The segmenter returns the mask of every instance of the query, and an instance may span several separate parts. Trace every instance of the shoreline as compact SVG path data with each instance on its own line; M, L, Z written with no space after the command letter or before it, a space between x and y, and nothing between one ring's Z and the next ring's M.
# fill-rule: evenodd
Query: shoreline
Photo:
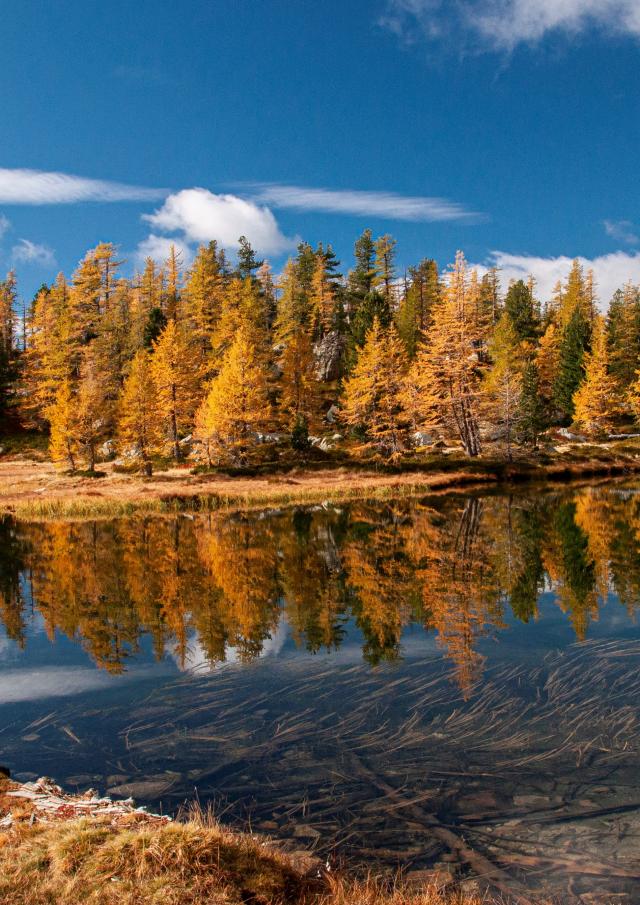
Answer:
M230 475L222 473L193 473L186 467L176 467L158 472L151 477L116 472L109 463L98 467L105 473L100 478L57 473L51 463L25 456L0 457L0 514L26 520L65 518L104 518L143 514L246 509L283 505L313 505L330 501L373 500L447 493L470 489L527 484L549 484L595 477L622 477L640 473L640 443L566 445L561 451L538 457L520 457L513 460L439 455L395 466L329 465L315 468L303 465L254 475Z

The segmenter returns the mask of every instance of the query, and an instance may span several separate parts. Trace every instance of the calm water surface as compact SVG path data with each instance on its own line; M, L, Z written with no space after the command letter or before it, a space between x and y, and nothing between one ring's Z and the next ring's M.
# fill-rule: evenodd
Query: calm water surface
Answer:
M435 867L461 878L488 877L502 889L543 891L583 902L640 902L640 632L635 619L640 602L640 492L632 487L604 486L549 493L533 492L213 515L34 524L0 521L0 760L25 779L46 773L68 787L96 788L171 812L193 797L212 802L226 820L296 840L331 860L401 869L410 877Z

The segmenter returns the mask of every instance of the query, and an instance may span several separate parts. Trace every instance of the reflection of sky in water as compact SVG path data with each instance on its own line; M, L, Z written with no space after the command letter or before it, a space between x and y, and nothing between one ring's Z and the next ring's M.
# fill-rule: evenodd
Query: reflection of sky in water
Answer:
M525 623L511 611L504 589L489 606L473 585L468 626L463 620L454 639L468 636L481 662L464 694L453 667L458 649L441 636L465 609L465 595L448 597L447 582L428 599L432 609L443 598L440 620L427 630L430 608L416 608L415 589L393 571L411 546L423 542L420 532L403 538L400 556L385 544L398 536L396 514L413 515L406 501L395 511L371 506L350 523L330 509L296 523L288 514L267 515L239 523L246 533L222 548L218 568L255 535L285 551L276 564L280 583L265 585L268 569L246 588L252 604L244 611L231 582L220 599L208 584L205 597L180 585L171 605L190 614L202 601L211 607L214 638L234 605L239 625L256 626L259 643L242 651L242 631L224 642L225 661L212 666L195 625L210 627L208 620L188 624L181 652L169 628L172 610L152 595L165 593L162 581L136 611L119 576L123 560L99 549L109 566L105 598L93 587L94 621L88 623L89 641L81 637L84 594L49 598L48 624L29 597L29 586L23 581L24 646L0 630L0 760L25 779L45 772L70 787L95 788L173 809L197 790L203 801L221 799L235 819L268 820L275 833L291 839L298 825L317 818L320 846L344 832L349 853L382 848L396 867L417 839L403 822L403 809L386 812L387 798L352 773L348 750L364 758L411 799L433 792L433 811L451 827L471 816L463 835L480 849L495 832L507 854L512 844L539 858L558 851L615 859L634 840L630 858L638 858L631 802L637 801L638 751L632 720L640 695L640 630L613 591L596 609L582 584L589 567L582 536L568 520L566 548L555 559L556 572L575 559L575 612L553 590L547 574L537 585L537 612ZM336 647L309 652L307 629L318 624L295 619L314 610L316 587L293 607L287 597L319 571L334 576L341 556L347 561L349 543L353 575L369 592L369 610L358 608L357 593L342 587L341 610L330 597L320 614L339 620ZM373 665L365 660L366 650L397 606L403 611L397 659ZM195 575L214 524L190 522L181 535L183 565ZM564 893L570 880L588 894L602 890L595 879L582 879L565 864L550 878L546 870L531 873L533 886L542 876L552 892ZM104 640L114 626L125 670L117 675L98 667L83 644L109 652ZM455 500L451 526L437 514L421 526L449 545L457 536ZM430 867L441 855L425 835L411 867ZM640 577L640 558L628 537L616 552ZM159 626L166 632L160 660L150 631L142 631L134 651L136 625ZM312 811L303 819L295 803L308 798L327 801L325 816ZM468 560L481 571L489 557L498 519L491 522L482 556ZM566 814L605 808L608 820L565 820ZM543 814L540 824L527 820L519 801L532 801ZM586 645L576 643L576 622L586 613ZM46 624L79 626L71 638L57 627L49 638ZM447 568L459 579L460 561L453 555ZM503 501L493 499L484 512L492 515ZM100 528L103 545L119 538ZM239 526L227 517L220 534ZM379 536L375 513L385 511ZM72 565L82 577L83 555ZM69 595L64 568L58 580ZM608 689L615 682L615 704L609 700Z
M139 683L163 683L180 674L202 675L215 673L233 667L244 668L233 645L226 648L226 662L219 664L209 663L196 632L190 632L185 661L182 665L177 654L169 650L160 662L155 662L150 637L143 636L135 656L128 660L124 673L113 675L99 668L77 640L68 638L57 630L52 641L48 636L41 615L35 610L27 620L25 648L9 638L0 626L0 705L91 693ZM538 660L545 652L576 643L575 635L567 614L559 609L553 592L546 591L539 598L538 617L527 624L520 621L507 608L504 615L505 629L489 628L486 637L478 638L477 649L490 662L496 660ZM362 662L362 633L352 619L345 624L346 636L337 650L311 653L296 643L284 612L276 630L265 642L256 660L265 662L263 668L268 670L270 660L326 659L337 667ZM640 637L640 627L620 604L615 594L600 606L598 618L590 624L588 640ZM405 627L402 633L400 650L403 661L441 653L436 634L414 623Z

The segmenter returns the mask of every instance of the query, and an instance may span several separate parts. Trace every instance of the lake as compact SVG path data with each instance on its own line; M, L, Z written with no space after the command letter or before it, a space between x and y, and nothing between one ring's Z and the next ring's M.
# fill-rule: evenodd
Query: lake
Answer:
M46 774L70 789L94 788L172 813L193 799L211 804L224 820L308 846L332 864L400 869L412 880L431 870L512 890L567 895L580 902L640 901L640 627L640 490L632 485L611 484L549 491L535 489L259 511L34 523L0 520L0 759L20 780Z

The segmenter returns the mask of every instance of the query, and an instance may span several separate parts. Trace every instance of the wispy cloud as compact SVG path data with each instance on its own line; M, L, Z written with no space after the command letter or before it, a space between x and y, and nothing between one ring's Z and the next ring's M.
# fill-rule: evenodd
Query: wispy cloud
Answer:
M640 37L640 3L636 0L387 0L387 8L378 23L406 41L413 42L420 37L432 41L446 40L449 35L456 34L456 47L460 45L460 38L466 33L468 39L465 49L489 49L510 51L520 44L533 44L553 33L562 33L574 36L590 29L597 29L604 32Z
M231 194L215 194L203 188L190 188L170 195L158 210L143 217L154 229L164 233L178 233L181 241L188 247L190 243L199 243L216 240L228 248L238 248L238 238L243 235L247 237L258 252L266 254L279 254L294 248L299 240L297 237L288 237L282 233L271 210L267 207ZM142 245L148 249L160 250L161 238L152 234Z
M69 174L26 169L14 169L0 168L0 203L20 205L39 205L72 203L89 201L110 202L157 200L167 195L167 190L141 187L111 181L91 179Z
M47 245L35 243L27 239L21 238L11 251L11 258L13 263L21 263L41 267L48 267L55 266L56 262L55 256L53 250Z
M8 218L2 214L0 214L0 240L4 237L11 227L11 224Z
M539 299L544 302L551 298L555 286L559 280L566 280L574 260L569 256L545 257L512 254L501 251L494 251L487 262L479 266L481 273L493 265L499 268L503 289L506 289L511 280L527 279L530 274L535 278L537 285L536 292ZM615 291L629 281L640 285L640 253L617 252L589 259L582 257L578 258L585 271L593 270L600 306L605 309Z
M638 236L635 226L631 221L623 220L615 221L605 220L603 225L605 229L606 234L615 240L623 242L630 245L634 245L640 243L640 236Z
M382 191L337 190L266 183L253 185L256 200L280 208L287 208L302 211L313 211L411 221L476 221L483 216L467 209L461 204L443 198L420 196L408 196Z

